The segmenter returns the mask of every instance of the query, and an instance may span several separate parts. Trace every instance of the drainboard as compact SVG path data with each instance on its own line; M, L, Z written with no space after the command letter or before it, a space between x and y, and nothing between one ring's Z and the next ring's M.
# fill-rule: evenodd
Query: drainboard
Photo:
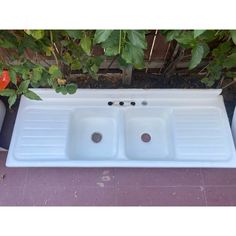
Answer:
M236 156L233 140L220 90L165 90L161 89L147 90L138 89L116 90L78 90L76 94L67 96L56 94L52 89L34 89L41 97L43 101L32 101L22 96L6 164L10 167L33 166L50 167L236 167Z

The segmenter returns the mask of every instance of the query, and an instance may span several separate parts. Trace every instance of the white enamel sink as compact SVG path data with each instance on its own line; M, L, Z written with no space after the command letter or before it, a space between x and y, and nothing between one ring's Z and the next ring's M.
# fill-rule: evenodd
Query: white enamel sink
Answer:
M130 108L124 112L125 116L125 130L124 134L125 142L125 148L126 154L128 159L139 160L170 160L173 156L172 150L173 144L173 135L171 132L172 123L171 120L171 109L165 108L157 108L154 107L150 108Z
M116 158L118 147L118 123L119 114L117 109L111 108L93 108L81 108L74 111L71 118L68 145L69 158L76 160L110 160ZM93 141L93 137L96 139Z
M58 94L49 89L33 89L44 100L34 101L22 97L14 129L6 165L12 167L128 167L236 167L236 155L232 135L220 90L185 90L181 89L167 90L160 89L144 90L140 89L114 90L96 90L86 89L78 90L76 94L66 96Z

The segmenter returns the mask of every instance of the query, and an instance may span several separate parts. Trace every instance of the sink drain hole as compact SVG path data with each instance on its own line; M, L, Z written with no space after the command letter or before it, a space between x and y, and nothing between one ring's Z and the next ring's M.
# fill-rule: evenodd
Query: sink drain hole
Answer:
M99 143L102 139L102 134L97 132L94 132L91 136L91 138L94 143Z
M141 136L141 140L146 143L151 141L151 137L150 134L146 133L143 133Z

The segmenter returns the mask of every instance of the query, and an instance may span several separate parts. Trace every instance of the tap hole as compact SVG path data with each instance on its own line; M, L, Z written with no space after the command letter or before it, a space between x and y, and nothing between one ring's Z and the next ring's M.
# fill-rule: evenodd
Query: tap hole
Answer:
M134 102L129 103L133 106L135 106L137 104Z
M109 106L113 105L113 103L114 102L110 101L108 103Z
M122 101L118 103L120 104L119 105L123 106L124 104L124 102Z
M142 101L142 103L141 104L145 106L148 104L147 101Z

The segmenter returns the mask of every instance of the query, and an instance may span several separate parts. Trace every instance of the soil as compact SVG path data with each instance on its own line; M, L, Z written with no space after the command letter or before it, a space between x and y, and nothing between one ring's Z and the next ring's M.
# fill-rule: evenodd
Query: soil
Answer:
M162 76L150 74L143 73L139 73L135 72L137 73L133 73L132 79L130 85L122 85L122 74L119 73L99 75L98 81L83 75L79 76L73 78L72 81L77 83L79 88L108 88L106 89L113 88L111 89L120 88L206 88L206 86L201 82L199 78L194 78L175 76L167 79Z
M141 72L134 72L132 78L130 85L123 85L122 80L122 73L109 73L99 76L98 80L92 79L85 75L75 77L71 80L78 84L78 88L99 88L104 89L129 88L172 88L180 88L189 89L187 88L196 89L207 89L206 85L201 82L201 78L196 76L197 77L189 77L177 75L167 78L163 76ZM224 89L222 94L225 101L236 101L236 83L232 84L234 85L228 87ZM211 88L221 88L229 84L233 79L225 79L221 85L218 80Z

